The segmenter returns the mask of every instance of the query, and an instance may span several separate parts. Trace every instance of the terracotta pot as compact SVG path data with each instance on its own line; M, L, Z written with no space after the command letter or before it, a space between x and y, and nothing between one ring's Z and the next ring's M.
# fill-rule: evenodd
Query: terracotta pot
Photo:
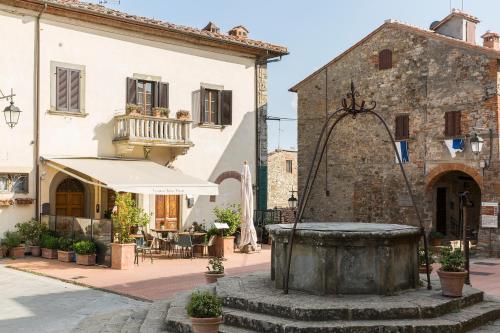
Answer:
M442 239L440 238L434 238L432 239L431 240L431 245L437 247L437 246L441 246L442 244Z
M439 269L437 272L441 283L442 293L444 296L457 297L462 297L462 291L467 275L467 271L461 272L446 272Z
M129 269L134 267L135 249L136 243L123 244L115 243L111 243L111 268L116 269L124 270Z
M30 251L32 256L36 257L40 257L41 255L41 250L40 246L30 246Z
M58 258L57 251L58 250L54 249L42 248L42 257L48 259L56 259Z
M25 255L25 247L23 246L17 246L19 247L14 247L9 249L9 255L14 258L23 258Z
M64 251L58 250L57 255L58 253L58 260L64 262L72 262L75 255L75 252L71 251Z
M421 265L420 267L419 265L419 273L422 274L426 274L426 267L425 265ZM433 269L432 265L430 265L429 270L430 268L430 273L432 273Z
M208 284L217 282L218 278L221 278L225 276L225 273L213 273L205 272L205 277Z
M220 257L224 257L228 255L232 255L234 252L234 243L235 237L233 236L221 237L223 236L217 236L214 243L214 256Z
M87 255L78 255L77 253L76 258L76 264L80 265L91 266L95 265L96 263L96 256L95 254Z
M216 333L219 331L219 327L222 322L222 316L214 318L197 318L191 317L192 327L193 332L196 333Z

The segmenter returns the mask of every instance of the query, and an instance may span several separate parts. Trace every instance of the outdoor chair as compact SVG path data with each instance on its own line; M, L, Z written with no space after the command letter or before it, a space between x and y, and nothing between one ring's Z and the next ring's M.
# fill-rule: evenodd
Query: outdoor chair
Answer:
M176 244L180 249L182 257L186 257L186 255L190 255L188 256L192 258L193 256L193 247L192 240L190 235L179 235L179 238L177 244Z
M208 248L214 245L214 244L216 237L217 236L213 235L209 238L208 242L206 242L199 244L193 244L193 248L200 247L202 247L201 256L203 257L205 253L205 248L208 257ZM194 251L195 253L197 252L195 251Z

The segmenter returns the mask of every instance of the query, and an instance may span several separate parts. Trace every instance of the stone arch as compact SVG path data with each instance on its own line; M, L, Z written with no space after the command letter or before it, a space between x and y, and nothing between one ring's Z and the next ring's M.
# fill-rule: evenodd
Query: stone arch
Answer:
M49 188L50 215L56 215L56 195L58 187L68 179L72 177L63 172L57 172L52 179ZM84 182L78 181L83 187L84 191L84 207L83 209L85 217L92 218L93 206L94 201L95 203L95 195L93 186Z
M219 185L224 181L228 179L234 179L240 182L241 182L241 173L236 171L225 171L218 176L214 182L215 183ZM216 196L212 195L214 196L210 196L209 201L212 202L216 202Z
M427 193L432 190L434 184L438 181L441 176L448 172L456 171L460 171L468 175L473 178L483 192L483 178L481 174L474 168L463 164L457 163L447 163L445 164L441 164L431 169L425 179L426 189Z

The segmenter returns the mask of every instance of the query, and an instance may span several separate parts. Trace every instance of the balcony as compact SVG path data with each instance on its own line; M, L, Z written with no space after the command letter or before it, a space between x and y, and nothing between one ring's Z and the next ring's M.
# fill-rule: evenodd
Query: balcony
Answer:
M123 144L129 146L143 146L188 148L194 145L190 139L190 135L191 121L181 120L169 118L156 117L140 115L122 115L114 117L114 135L113 142L117 144Z

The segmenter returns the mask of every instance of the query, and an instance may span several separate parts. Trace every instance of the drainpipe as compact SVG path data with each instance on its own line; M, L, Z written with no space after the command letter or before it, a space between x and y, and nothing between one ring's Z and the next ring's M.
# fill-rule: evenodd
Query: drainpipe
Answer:
M47 4L45 2L44 6L36 17L35 26L34 56L34 90L35 94L34 103L34 125L35 143L34 156L36 168L36 179L35 183L36 197L36 219L40 218L41 196L40 163L40 147L39 143L40 137L40 131L39 127L40 123L40 21L41 17L47 8Z

